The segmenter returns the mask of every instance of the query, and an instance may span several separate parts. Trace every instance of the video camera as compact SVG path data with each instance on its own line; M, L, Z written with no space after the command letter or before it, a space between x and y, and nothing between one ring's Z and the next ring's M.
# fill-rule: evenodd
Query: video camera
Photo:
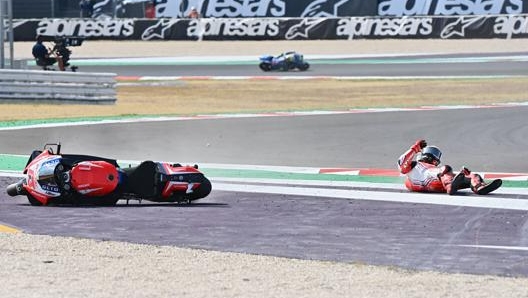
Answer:
M77 46L81 46L84 40L84 38L83 37L67 36L58 36L60 37L55 37L53 41L56 45L59 44L64 45L62 46L68 47L72 46L73 47Z
M84 39L85 38L79 37L55 37L53 50L51 51L58 53L63 59L65 67L69 66L69 65L68 61L72 52L68 47L72 46L81 46Z
M61 44L65 46L65 47L76 46L81 46L85 38L84 37L74 36L57 36L43 35L39 35L43 41L56 43L54 44Z
M84 40L84 37L72 36L42 36L42 41L46 41L51 42L54 44L51 50L52 53L56 53L57 55L61 56L65 67L70 66L68 62L72 53L69 47L74 47L81 46ZM75 66L71 66L73 72L78 68Z

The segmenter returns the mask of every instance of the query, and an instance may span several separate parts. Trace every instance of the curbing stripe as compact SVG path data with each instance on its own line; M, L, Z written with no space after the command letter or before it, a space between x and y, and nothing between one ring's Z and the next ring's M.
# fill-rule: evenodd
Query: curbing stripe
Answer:
M397 170L390 169L352 168L341 168L335 169L333 168L325 169L324 168L319 171L320 174L336 174L347 175L370 176L399 177L402 176ZM523 181L528 181L528 173L504 173L482 172L477 172L485 179L495 179L500 178L504 180Z
M492 196L487 197L477 196L449 196L427 193L391 192L389 196L386 192L380 191L359 190L328 188L312 188L294 187L279 185L232 184L224 183L215 183L214 189L222 191L234 191L241 192L289 195L301 196L302 198L313 197L319 197L336 198L352 200L378 201L420 204L427 204L470 207L528 211L528 200L516 198L508 198Z
M4 225L1 225L0 223L0 233L12 233L12 234L16 233L20 233L21 231L21 230Z
M389 180L402 183L403 176L395 169L365 168L327 168L305 167L279 166L253 165L227 164L216 164L200 163L200 167L208 175L215 177L279 177L279 179L283 179L294 176L298 179L302 178L330 180L358 180L374 182L381 179L385 181ZM0 154L0 172L6 176L15 176L17 171L21 172L25 166L28 156L20 155ZM528 181L528 173L478 172L485 179L492 179L501 178L506 181L511 181L515 184L526 184ZM139 164L141 161L127 160L118 160L118 164L124 165L131 164ZM182 163L185 164L194 164L192 163Z

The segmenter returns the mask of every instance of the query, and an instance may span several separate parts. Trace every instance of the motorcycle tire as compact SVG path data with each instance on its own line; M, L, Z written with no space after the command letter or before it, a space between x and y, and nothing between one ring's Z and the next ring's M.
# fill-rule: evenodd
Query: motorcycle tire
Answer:
M204 179L200 184L200 186L195 190L193 192L191 196L191 200L195 200L203 198L210 194L212 187L211 183L206 177L202 178Z
M27 197L27 198L29 202L32 206L41 206L43 205L42 202L41 202L32 196L28 194Z
M263 71L268 72L266 71L271 71L271 65L269 63L265 63L263 62L259 64L260 69Z
M300 65L299 65L298 69L301 71L306 71L309 67L310 65L308 63L304 63Z

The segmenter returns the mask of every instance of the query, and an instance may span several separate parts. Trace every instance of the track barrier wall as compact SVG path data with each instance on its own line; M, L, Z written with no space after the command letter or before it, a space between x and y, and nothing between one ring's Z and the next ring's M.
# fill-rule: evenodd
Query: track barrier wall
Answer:
M400 16L368 17L364 16L350 17L284 18L201 18L197 19L179 18L137 19L100 19L82 18L58 19L14 20L13 24L15 41L34 41L37 34L48 36L76 36L83 37L87 40L283 40L297 40L342 39L346 40L359 39L435 39L502 38L528 38L528 14L502 14L496 15L425 16Z
M405 16L428 15L444 16L467 15L519 14L528 13L528 1L524 0L259 0L112 0L83 0L84 5L78 0L41 0L15 0L13 4L14 18L21 19L42 18L46 17L51 18L91 17L96 18L183 18L188 16L192 8L196 8L200 15L207 18L242 18L283 17L288 18L297 17L302 18L325 17L387 16ZM89 5L85 2L90 2L93 6Z
M1 69L0 72L0 103L37 103L41 102L52 103L95 104L113 104L116 102L115 79L116 74L110 73L91 73L73 72Z

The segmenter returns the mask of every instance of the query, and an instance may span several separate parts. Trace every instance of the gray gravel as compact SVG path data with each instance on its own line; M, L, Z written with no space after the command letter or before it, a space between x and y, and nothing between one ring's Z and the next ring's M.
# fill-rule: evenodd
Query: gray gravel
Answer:
M425 272L404 271L397 268L375 267L369 265L296 260L264 256L239 254L115 242L22 234L0 234L0 243L2 247L0 254L0 297L245 297L442 297L528 297L526 279Z

